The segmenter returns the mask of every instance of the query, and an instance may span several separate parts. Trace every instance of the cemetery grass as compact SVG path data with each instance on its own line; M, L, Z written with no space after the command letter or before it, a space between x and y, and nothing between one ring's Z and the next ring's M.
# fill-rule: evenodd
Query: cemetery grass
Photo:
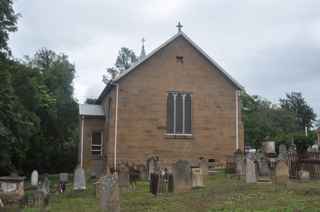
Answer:
M206 211L210 212L221 211L232 211L236 212L249 211L263 211L274 212L282 211L286 212L293 211L320 211L320 181L302 182L292 181L286 186L270 184L246 184L243 180L220 173L214 176L209 176L208 187L196 189L189 193L177 194L162 194L157 197L152 196L149 192L148 182L138 182L135 192L121 192L121 211L124 212L136 211L140 212L144 211L149 212L163 211L176 212L195 212ZM95 190L92 179L87 184L88 189L83 192L76 192L72 191L72 183L68 184L66 193L62 194L51 194L50 200L49 211L60 212L99 212L99 203L95 197ZM39 211L38 209L26 208L23 212L34 212ZM53 189L57 187L57 181L53 180L51 184Z

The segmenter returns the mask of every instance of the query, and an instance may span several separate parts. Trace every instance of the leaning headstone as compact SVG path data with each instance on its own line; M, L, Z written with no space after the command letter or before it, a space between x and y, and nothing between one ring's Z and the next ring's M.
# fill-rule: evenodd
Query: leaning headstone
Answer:
M288 158L288 153L287 148L285 144L280 144L279 147L279 152L278 159L281 160L287 160Z
M81 190L85 190L86 188L86 181L84 169L80 167L77 167L74 173L74 182L73 189L76 190L80 191Z
M192 167L192 186L193 188L200 187L204 187L203 176L201 172L201 168L197 167Z
M119 186L117 177L113 176L105 176L99 179L100 189L100 206L103 212L120 212L120 200L119 195L120 191L119 190Z
M59 181L65 183L67 183L69 178L69 177L68 173L60 173L59 176Z
M33 170L31 176L31 185L33 186L37 186L38 185L38 181L39 175L37 170Z
M256 183L256 169L255 158L255 154L253 153L248 153L246 157L246 183Z
M174 190L176 193L185 192L191 191L192 187L192 176L190 162L185 160L178 160L174 165L173 171L174 181Z
M120 189L126 191L129 189L129 169L127 165L122 163L119 166L119 171L118 175L119 185Z
M287 183L289 179L289 169L287 164L285 160L279 160L276 165L275 170L274 179L275 177L275 182L278 184L287 184Z

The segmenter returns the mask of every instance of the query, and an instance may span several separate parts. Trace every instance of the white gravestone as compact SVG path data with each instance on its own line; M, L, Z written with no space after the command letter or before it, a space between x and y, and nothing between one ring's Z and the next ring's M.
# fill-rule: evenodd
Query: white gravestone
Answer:
M37 170L33 170L31 176L31 185L33 186L37 186L38 184L39 175Z
M255 158L255 154L253 153L248 153L247 157L246 158L246 182L249 183L256 183L256 169Z

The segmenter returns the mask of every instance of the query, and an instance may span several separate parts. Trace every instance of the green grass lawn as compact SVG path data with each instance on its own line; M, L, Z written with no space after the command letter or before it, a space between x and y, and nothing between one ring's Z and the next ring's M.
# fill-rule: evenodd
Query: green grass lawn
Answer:
M320 211L320 181L315 181L303 183L297 182L290 182L287 186L283 186L271 184L258 184L248 185L242 180L228 177L223 174L209 177L209 181L207 187L200 189L196 189L189 193L177 194L164 194L157 197L152 196L148 191L148 182L139 182L135 192L121 192L121 211L156 212L154 211L183 212L195 212L206 211L210 212L219 211L287 211ZM52 194L50 201L50 211L57 212L91 212L99 211L99 204L95 197L95 189L92 181L89 181L87 185L88 189L84 192L76 192L72 191L72 184L68 185L67 192L63 194ZM24 212L34 212L40 210L34 209L25 209ZM53 187L57 186L53 182Z

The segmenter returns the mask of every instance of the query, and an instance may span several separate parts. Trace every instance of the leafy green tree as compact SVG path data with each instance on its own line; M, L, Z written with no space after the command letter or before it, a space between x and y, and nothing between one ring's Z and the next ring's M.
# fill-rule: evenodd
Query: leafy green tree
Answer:
M107 74L103 75L103 79L102 81L106 84L108 84L110 80L111 80L115 79L118 75L122 73L126 70L130 68L132 65L138 61L138 58L134 52L134 51L126 47L122 47L119 51L118 55L116 60L115 67L107 68Z
M312 127L312 123L316 120L316 115L313 110L307 103L301 93L297 92L293 92L289 94L286 94L286 98L280 99L280 107L295 114L296 120L298 126L300 131L304 131L305 127L311 128Z
M15 32L17 29L17 25L16 27L18 17L19 15L15 13L15 12L13 8L13 4L12 0L1 0L0 3L0 57L5 57L9 55L11 55L10 50L7 43L9 38L9 33L11 32Z
M297 127L295 123L295 118L294 114L289 111L283 109L278 106L273 104L269 101L258 96L251 96L243 92L241 95L241 103L243 118L245 134L245 143L258 148L265 139L270 139L278 141L287 140L285 136L296 131Z

